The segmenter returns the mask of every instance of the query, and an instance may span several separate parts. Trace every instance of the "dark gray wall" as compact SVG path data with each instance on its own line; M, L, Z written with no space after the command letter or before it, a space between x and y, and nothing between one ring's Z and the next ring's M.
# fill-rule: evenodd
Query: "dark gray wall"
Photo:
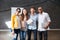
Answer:
M0 0L0 30L2 28L6 29L8 27L5 25L5 21L10 21L10 15L11 17L10 8L13 7L26 7L29 11L29 7L33 5L34 6L37 8L38 6L42 6L44 10L44 11L48 12L51 18L51 22L52 20L50 27L53 29L60 29L60 23L59 25L60 21L60 18L59 20L60 16L60 0Z

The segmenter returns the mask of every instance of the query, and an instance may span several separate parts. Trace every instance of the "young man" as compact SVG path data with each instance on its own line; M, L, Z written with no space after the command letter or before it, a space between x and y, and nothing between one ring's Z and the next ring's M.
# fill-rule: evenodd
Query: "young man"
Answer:
M44 12L42 8L43 7L38 7L38 13L39 11L38 16L38 28L40 39L41 40L42 40L42 34L44 34L43 37L44 35L44 40L47 40L48 36L47 38L48 34L47 36L47 31L49 28L50 23L51 21L49 16L48 13Z
M28 29L28 40L31 40L31 32L35 33L33 34L34 36L34 40L37 40L37 28L36 24L37 18L37 14L35 13L35 9L36 8L32 7L30 9L30 18L28 18L32 20L33 21L29 24Z
M18 36L18 33L20 33L20 27L21 29L20 23L20 19L19 14L21 11L21 9L19 8L17 8L15 13L12 15L11 20L12 32L13 35L16 34L16 38L12 39L15 40L17 40Z

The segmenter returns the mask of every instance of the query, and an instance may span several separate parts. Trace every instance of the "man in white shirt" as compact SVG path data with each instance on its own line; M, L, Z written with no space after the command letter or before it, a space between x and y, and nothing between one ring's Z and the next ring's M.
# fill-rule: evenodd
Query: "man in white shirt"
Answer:
M49 26L51 21L49 16L48 13L44 12L42 8L43 7L38 7L38 13L39 11L38 16L38 28L40 39L41 40L42 40L42 34L44 34L44 40L47 40L47 35L48 37L47 32L48 28L49 30Z

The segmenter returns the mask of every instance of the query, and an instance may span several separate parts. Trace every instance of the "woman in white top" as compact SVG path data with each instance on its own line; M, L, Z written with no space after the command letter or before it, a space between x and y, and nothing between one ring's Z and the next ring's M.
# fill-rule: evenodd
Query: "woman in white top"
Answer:
M27 22L26 22L28 19L28 14L26 9L23 9L21 16L21 29L20 33L21 37L20 35L20 40L26 40L26 36L27 26Z

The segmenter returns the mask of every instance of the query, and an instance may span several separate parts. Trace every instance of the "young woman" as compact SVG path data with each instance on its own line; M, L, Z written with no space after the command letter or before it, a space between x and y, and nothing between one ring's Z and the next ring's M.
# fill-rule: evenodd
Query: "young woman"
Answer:
M26 36L27 26L27 22L26 22L28 19L28 14L26 9L23 9L22 13L20 19L21 17L21 27L20 36L20 40L26 40Z

